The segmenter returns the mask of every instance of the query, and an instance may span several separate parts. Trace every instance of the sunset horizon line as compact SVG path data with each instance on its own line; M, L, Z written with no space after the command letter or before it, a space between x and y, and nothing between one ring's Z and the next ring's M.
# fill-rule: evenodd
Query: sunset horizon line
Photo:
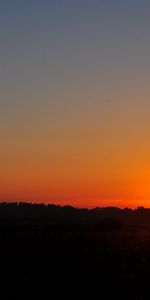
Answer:
M3 204L18 204L16 205L23 204L34 205L38 205L49 206L47 205L62 207L70 207L76 209L84 209L91 210L98 209L113 208L122 210L127 209L134 211L134 210L141 209L150 209L150 206L145 206L141 204L133 206L123 205L107 205L95 206L97 205L90 206L84 205L86 206L80 205L75 205L71 204L68 202L64 203L64 204L59 202L57 203L46 201L37 201L23 200L17 201L19 200L13 201L15 200L0 200L0 205Z

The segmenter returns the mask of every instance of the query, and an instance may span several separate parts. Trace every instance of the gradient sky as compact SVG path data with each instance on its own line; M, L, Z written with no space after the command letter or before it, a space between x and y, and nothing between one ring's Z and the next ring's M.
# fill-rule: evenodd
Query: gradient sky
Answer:
M0 0L0 7L0 142L0 201L42 201L88 207L110 205L135 207L139 205L150 206L150 1L142 0L96 0L12 0Z

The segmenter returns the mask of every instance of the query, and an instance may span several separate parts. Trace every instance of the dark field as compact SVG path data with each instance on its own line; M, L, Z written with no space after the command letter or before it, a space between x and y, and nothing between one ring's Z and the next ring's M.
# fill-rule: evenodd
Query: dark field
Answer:
M30 207L27 214L22 212L12 214L12 207L5 210L3 206L0 210L0 281L1 285L0 289L1 299L35 299L38 297L41 299L87 299L88 296L91 299L150 299L150 230L144 226L139 226L141 216L138 215L138 222L133 224L120 223L120 219L116 218L101 218L94 218L89 222L78 220L71 222L71 218L63 217L63 221L58 222L56 214L54 213L56 222L50 218L32 212L29 215ZM144 222L140 224L149 224ZM124 214L121 210L119 213Z

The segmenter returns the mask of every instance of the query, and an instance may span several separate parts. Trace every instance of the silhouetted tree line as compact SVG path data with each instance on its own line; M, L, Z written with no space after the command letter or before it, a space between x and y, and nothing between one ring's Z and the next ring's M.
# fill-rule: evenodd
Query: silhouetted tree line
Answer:
M0 222L7 221L22 221L26 222L35 221L51 224L59 224L68 225L74 224L91 226L89 227L96 230L103 229L122 229L127 227L134 228L143 228L150 229L150 209L146 209L143 207L139 207L134 210L128 208L122 209L114 207L106 207L90 209L83 209L75 208L69 205L65 206L61 206L52 204L38 204L22 202L13 202L15 203L7 202L2 202L0 205Z
M149 299L150 257L150 230L145 230L150 228L150 210L141 207L135 210L127 209L121 209L113 207L89 209L77 209L70 206L61 206L40 204L20 203L0 203L0 283L1 281L0 299L17 299L21 300L38 299L88 299L114 299L123 300L130 299L134 300Z

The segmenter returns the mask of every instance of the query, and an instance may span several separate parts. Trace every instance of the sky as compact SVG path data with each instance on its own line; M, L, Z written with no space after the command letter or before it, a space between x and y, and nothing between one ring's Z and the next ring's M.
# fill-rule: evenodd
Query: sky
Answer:
M63 205L67 204L79 207L113 206L124 207L150 206L150 47L150 0L109 0L105 1L95 0L12 0L0 0L0 201L24 201L54 203Z

